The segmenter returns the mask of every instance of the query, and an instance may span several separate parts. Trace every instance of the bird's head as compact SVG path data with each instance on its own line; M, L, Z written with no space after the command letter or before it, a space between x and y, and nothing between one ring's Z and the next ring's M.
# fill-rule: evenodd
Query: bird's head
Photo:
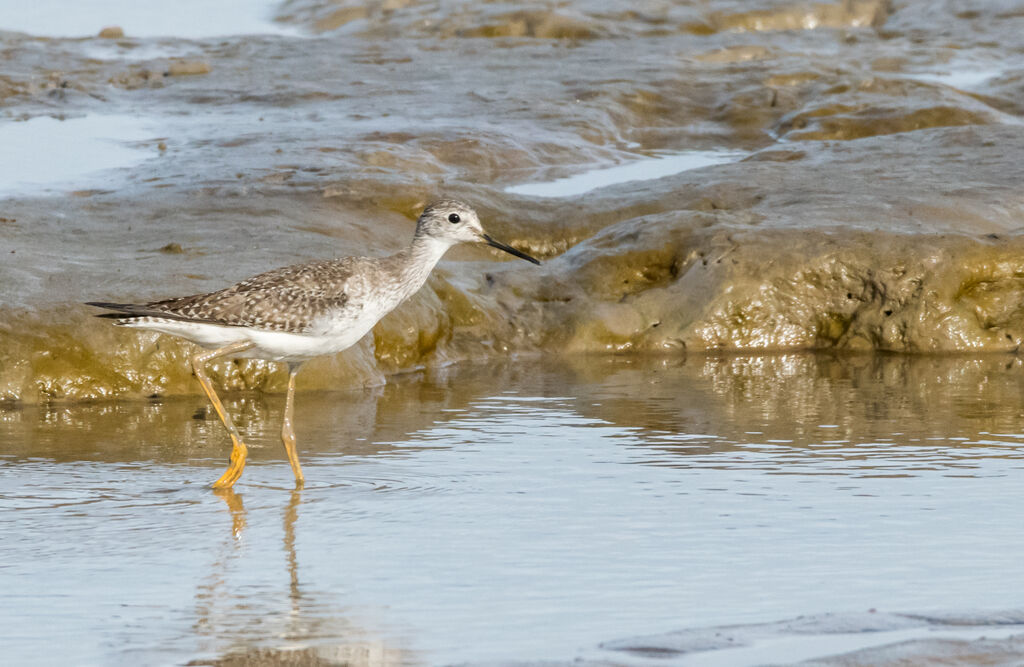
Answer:
M446 199L433 202L424 209L417 222L416 235L435 239L453 245L464 242L485 244L539 265L538 260L507 245L494 240L485 232L477 214L468 204L455 200Z

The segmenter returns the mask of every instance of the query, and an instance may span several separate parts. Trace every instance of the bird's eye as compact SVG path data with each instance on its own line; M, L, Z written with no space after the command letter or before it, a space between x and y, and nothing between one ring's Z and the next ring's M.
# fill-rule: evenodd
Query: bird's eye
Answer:
M448 221L453 224L458 223L462 220L461 219L459 215L455 213L453 213L448 216Z

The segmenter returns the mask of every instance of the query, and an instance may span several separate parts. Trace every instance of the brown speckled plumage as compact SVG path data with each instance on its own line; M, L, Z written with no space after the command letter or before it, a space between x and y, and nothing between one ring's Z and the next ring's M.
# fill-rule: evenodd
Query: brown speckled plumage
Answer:
M341 312L351 299L346 286L361 258L315 261L281 268L260 274L218 291L139 304L101 304L120 312L104 315L116 319L151 317L295 333L308 333L313 322L332 312Z

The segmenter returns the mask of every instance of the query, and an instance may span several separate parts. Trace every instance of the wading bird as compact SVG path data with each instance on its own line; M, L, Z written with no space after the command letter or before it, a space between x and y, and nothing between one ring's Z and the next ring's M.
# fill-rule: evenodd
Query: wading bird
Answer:
M138 304L91 302L87 304L112 311L97 317L115 319L117 325L178 335L207 349L191 357L193 371L230 436L233 445L228 468L214 484L214 488L229 488L242 476L248 451L206 374L206 363L220 357L253 358L288 363L289 376L281 436L298 488L305 482L297 454L292 420L296 375L302 363L317 356L339 353L359 341L385 315L421 288L435 265L449 248L462 242L483 243L539 265L536 259L486 235L474 209L458 200L441 200L428 205L419 217L410 247L385 258L350 257L308 262L266 272L215 292Z

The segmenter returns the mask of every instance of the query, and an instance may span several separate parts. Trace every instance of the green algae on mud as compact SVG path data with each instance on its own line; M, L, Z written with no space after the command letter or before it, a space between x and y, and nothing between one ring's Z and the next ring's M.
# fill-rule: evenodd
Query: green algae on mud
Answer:
M454 250L421 294L379 325L370 340L338 358L318 361L303 373L306 389L379 384L387 374L511 354L817 349L919 352L1014 351L1024 335L1021 247L1020 82L1024 64L1006 55L1021 46L1020 20L1005 7L965 14L951 2L764 3L755 10L732 0L624 12L614 2L570 3L556 9L470 3L340 3L303 0L281 6L279 20L311 30L316 37L265 35L203 40L125 37L95 58L96 41L0 33L6 56L0 90L7 118L140 115L151 138L131 144L146 154L131 170L106 172L95 182L31 193L7 192L0 201L0 300L0 400L28 402L193 393L185 344L105 329L78 303L101 298L135 300L209 291L262 270L320 256L387 253L402 246L422 205L443 194L472 201L494 234L546 261L540 269L498 263L483 249ZM561 197L535 199L506 188L692 149L748 153L748 159ZM281 389L283 373L271 365L248 362L217 366L229 388ZM964 90L926 75L977 67L993 72ZM202 76L171 76L177 63L204 63Z
M150 398L197 393L190 361L197 347L181 339L149 333L130 332L112 327L107 323L77 315L67 323L36 323L30 335L14 334L7 328L0 329L0 402L91 401L113 398ZM363 341L346 354L312 360L303 371L303 387L307 389L337 389L375 385L383 382L383 376L373 360L372 347ZM231 360L209 365L211 379L229 391L261 390L282 392L287 384L287 372L279 364L257 360Z

